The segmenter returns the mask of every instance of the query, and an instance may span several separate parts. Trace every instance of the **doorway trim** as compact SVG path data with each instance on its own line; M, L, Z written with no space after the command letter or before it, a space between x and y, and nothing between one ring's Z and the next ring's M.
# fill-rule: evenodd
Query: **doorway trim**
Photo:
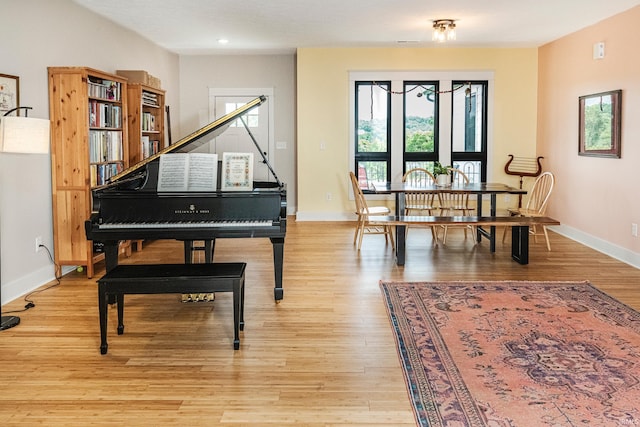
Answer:
M213 88L209 87L209 120L212 121L216 120L215 113L216 97L231 97L235 96L242 97L252 97L256 98L263 95L267 98L266 106L268 107L269 117L269 126L267 148L269 162L274 169L276 169L275 142L274 119L274 88ZM259 140L258 142L262 149L262 145Z

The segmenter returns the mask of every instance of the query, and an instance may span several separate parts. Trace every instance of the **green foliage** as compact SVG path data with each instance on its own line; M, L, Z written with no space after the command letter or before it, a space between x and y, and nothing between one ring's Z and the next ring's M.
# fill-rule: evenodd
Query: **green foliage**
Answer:
M406 134L406 152L433 152L435 148L434 135L434 128L433 117L427 118L412 116L406 118L406 126L405 130Z
M407 118L406 127L406 152L434 152L435 148L434 133L434 125L432 117L427 118L411 116ZM387 150L387 140L386 121L378 119L372 120L360 120L358 124L358 152L383 152Z
M433 171L434 176L440 175L443 174L448 174L449 172L446 166L444 166L439 162L436 161L434 164Z
M608 103L598 104L590 105L585 107L585 150L606 150L611 149L611 130L612 104Z
M374 120L370 121L366 120L360 120L358 124L358 152L383 152L387 150L386 137L386 122L381 120Z

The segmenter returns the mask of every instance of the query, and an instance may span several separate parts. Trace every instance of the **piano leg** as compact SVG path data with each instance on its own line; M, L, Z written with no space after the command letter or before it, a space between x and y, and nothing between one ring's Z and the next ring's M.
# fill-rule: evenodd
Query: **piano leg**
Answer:
M270 238L273 246L274 260L275 286L274 290L274 294L275 302L278 303L283 299L283 260L284 238Z
M104 241L105 264L106 274L118 266L119 246L119 241L117 240L115 241ZM115 295L108 295L108 304L115 304L116 302ZM106 353L106 346L105 351Z
M107 337L107 326L108 306L107 299L106 284L104 284L99 282L98 287L98 297L99 313L100 333L101 339L100 350L101 354L106 354L108 350Z
M275 283L274 294L275 303L279 303L283 298L283 258L284 240L283 236L278 238L270 238L273 247ZM205 246L198 248L194 246L194 242L189 240L184 241L184 249L185 263L192 263L192 259L193 251L198 250L205 250L205 259L207 263L212 263L214 254L215 240L211 240L205 240Z
M118 263L118 257L119 241L104 241L105 265L107 273L117 267Z
M204 240L204 246L195 246L194 241L192 240L187 240L183 242L184 244L184 256L185 264L189 264L193 263L193 251L204 251L205 255L205 263L212 263L215 244L215 240Z

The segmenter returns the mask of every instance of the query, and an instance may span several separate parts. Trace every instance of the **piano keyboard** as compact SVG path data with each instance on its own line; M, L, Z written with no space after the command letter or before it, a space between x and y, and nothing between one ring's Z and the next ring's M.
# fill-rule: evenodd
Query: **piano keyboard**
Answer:
M269 227L273 226L273 221L269 220L248 220L246 221L223 221L167 222L156 222L128 223L119 222L98 224L98 229L151 229L174 228L210 228L233 227Z

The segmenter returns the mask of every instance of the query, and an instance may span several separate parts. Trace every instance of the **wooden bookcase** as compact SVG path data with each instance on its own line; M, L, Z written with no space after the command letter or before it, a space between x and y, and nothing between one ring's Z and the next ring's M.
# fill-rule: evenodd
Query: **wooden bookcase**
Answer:
M138 83L128 83L127 89L129 145L129 164L133 165L166 147L165 136L164 114L165 108L165 91Z
M129 137L129 164L132 166L165 148L165 131L164 122L165 100L165 91L139 83L127 83L127 96L128 110L127 117ZM136 251L142 250L142 240L135 240Z
M105 257L97 244L86 239L84 222L89 219L92 212L92 198L91 189L106 182L109 177L128 167L129 162L127 122L127 78L85 67L48 67L51 136L53 234L55 261L59 266L68 265L86 266L87 277L93 277L94 265Z

